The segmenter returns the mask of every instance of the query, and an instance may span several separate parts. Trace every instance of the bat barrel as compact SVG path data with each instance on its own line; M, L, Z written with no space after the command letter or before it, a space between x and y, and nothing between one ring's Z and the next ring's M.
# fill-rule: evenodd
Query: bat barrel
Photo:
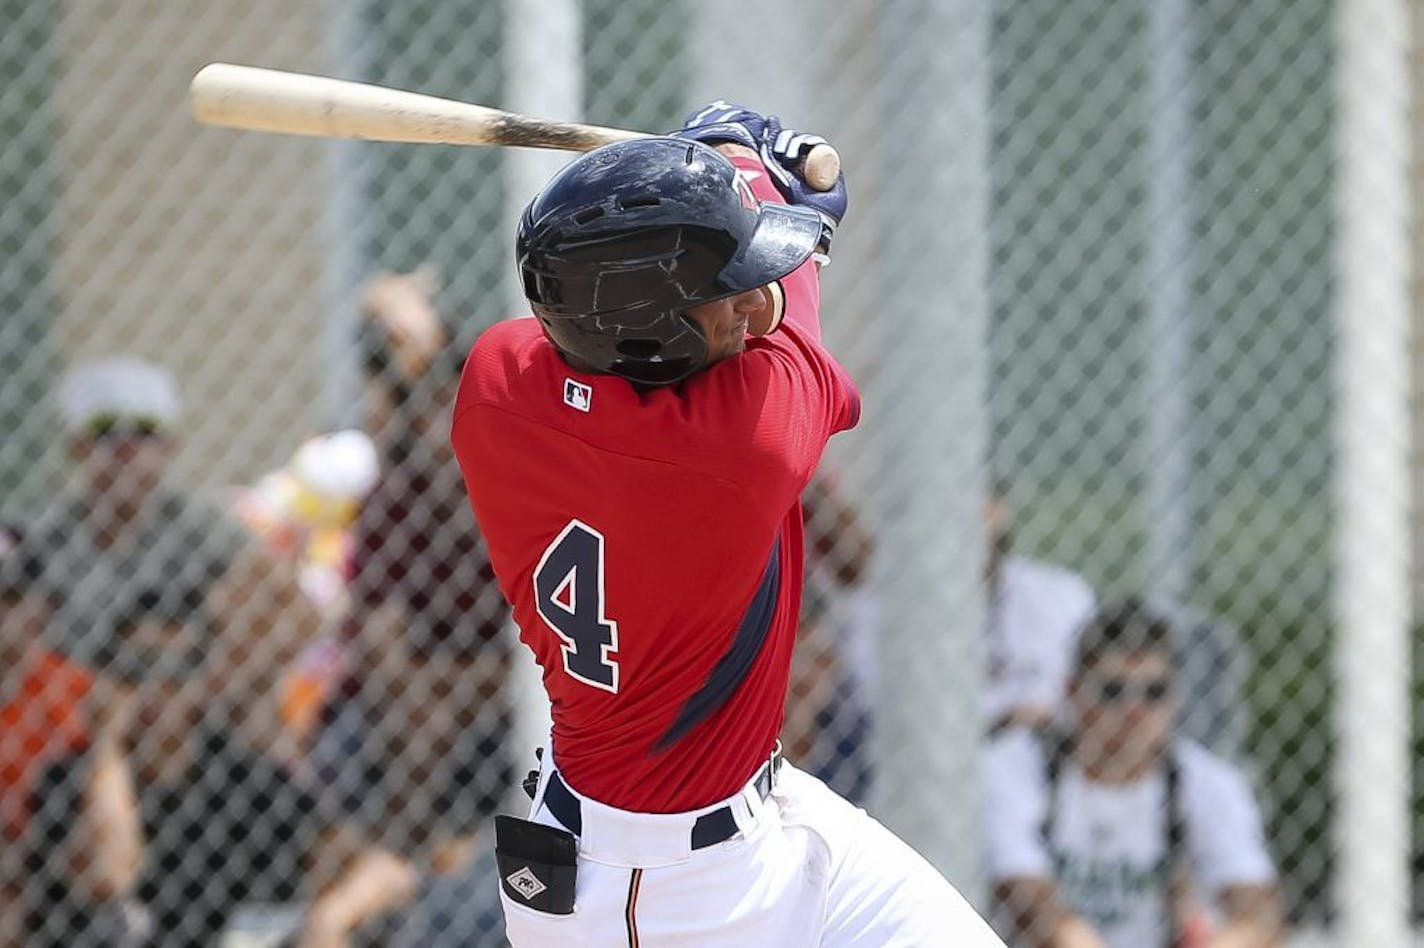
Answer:
M498 109L351 81L216 62L202 69L193 79L189 96L196 119L207 124L253 130L329 137L426 143L497 144Z
M225 63L212 63L199 71L191 82L190 101L195 119L206 124L243 129L336 138L416 143L532 147L585 151L613 142L644 137L645 133L591 125L543 120L480 105L352 81ZM833 186L840 169L839 157L832 147L820 144L808 155L802 171L810 186L824 191Z

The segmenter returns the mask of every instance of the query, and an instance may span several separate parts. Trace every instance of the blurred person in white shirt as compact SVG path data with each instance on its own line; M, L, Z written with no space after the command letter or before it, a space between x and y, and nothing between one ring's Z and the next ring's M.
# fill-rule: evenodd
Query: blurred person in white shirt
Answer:
M986 861L995 899L995 920L1015 948L1274 948L1282 943L1280 900L1258 810L1247 778L1231 763L1173 732L1181 698L1169 624L1133 602L1097 614L1081 634L1069 688L1073 723L1064 731L1012 728L991 740L984 759Z

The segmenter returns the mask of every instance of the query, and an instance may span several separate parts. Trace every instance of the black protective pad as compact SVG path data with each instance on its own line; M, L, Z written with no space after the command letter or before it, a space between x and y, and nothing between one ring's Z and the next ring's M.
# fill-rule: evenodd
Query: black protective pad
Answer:
M503 888L512 901L555 916L572 914L575 902L577 850L575 837L568 831L500 814L496 819L496 855Z

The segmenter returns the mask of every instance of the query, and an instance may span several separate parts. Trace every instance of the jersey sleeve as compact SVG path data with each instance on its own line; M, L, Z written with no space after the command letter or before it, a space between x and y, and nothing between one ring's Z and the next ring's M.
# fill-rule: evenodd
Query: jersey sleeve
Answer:
M782 508L800 494L814 471L831 435L856 426L860 412L859 394L848 373L821 343L819 317L819 278L814 263L809 261L779 281L785 297L785 316L775 332L749 339L744 354L715 365L689 383L689 388L709 390L688 400L699 416L694 428L709 435L696 451L717 474L772 490ZM784 203L759 161L739 156L732 161L749 180L755 197L766 202Z
M1042 835L1048 802L1042 750L1035 735L1025 729L1011 729L989 743L982 760L984 789L983 798L984 854L986 871L991 882L1022 878L1053 878L1053 862Z
M1248 781L1235 767L1200 748L1194 747L1184 753L1182 790L1191 857L1197 878L1205 891L1215 893L1235 886L1272 884L1276 876L1266 845L1261 817Z

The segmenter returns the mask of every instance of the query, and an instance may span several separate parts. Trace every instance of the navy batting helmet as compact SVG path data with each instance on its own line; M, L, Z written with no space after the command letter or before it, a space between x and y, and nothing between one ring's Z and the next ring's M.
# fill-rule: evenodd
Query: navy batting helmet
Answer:
M646 138L608 145L581 156L556 175L523 212L515 249L526 295L550 339L566 355L585 367L651 385L679 382L707 364L708 346L697 324L684 314L688 308L768 284L798 268L814 251L822 230L815 211L780 204L759 204L728 158L703 144L675 138Z

